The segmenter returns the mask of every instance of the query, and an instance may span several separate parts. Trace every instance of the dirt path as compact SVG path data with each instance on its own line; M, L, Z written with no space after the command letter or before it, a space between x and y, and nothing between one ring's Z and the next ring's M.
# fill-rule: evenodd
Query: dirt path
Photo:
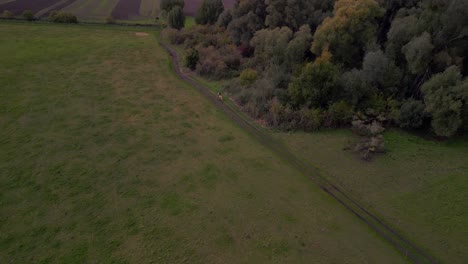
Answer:
M179 63L179 56L175 50L161 40L161 34L158 34L158 43L170 54L174 68L175 73L183 80L195 88L233 121L264 145L282 158L304 175L311 179L315 183L325 192L332 197L389 243L404 256L415 263L438 263L438 261L404 237L389 225L368 210L358 202L345 193L342 189L333 184L319 173L316 168L302 161L286 148L280 144L268 133L258 128L252 121L242 115L235 109L219 100L215 94L207 87L189 75L182 72Z

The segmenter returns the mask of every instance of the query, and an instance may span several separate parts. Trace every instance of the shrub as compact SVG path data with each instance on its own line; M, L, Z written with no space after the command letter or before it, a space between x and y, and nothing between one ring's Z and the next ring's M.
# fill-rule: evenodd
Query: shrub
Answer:
M356 134L363 137L373 137L384 132L385 130L381 124L375 120L370 122L370 123L363 120L355 120L353 121L352 122L352 131Z
M249 85L255 82L256 81L258 76L257 71L254 70L249 68L242 71L240 75L241 84L244 85Z
M320 58L316 59L314 63L308 63L302 70L302 72L299 77L293 79L289 85L288 91L293 103L296 105L307 105L316 108L324 108L331 102L335 101L340 94L338 81L339 67L330 62L331 55L328 53L324 53Z
M237 52L235 48L229 45L219 49L213 46L203 47L198 48L199 56L199 62L196 69L198 74L215 79L220 79L228 77L232 77L238 74L238 68L240 64L240 56Z
M105 22L106 20L106 24L114 24L115 22L114 18L112 16L108 16L107 18L106 16Z
M29 21L33 21L34 19L34 15L31 10L25 10L22 15L24 19L25 19Z
M11 11L7 10L4 10L3 14L1 15L5 18L7 19L11 19L15 16L14 15Z
M185 66L191 69L191 70L195 70L199 60L199 54L197 50L195 49L191 49L188 53L185 59Z
M181 8L182 9L184 8L185 2L184 0L161 0L160 3L160 9L165 11L168 12L172 10L173 8L177 6Z
M78 23L77 17L74 14L67 12L52 11L49 16L49 21L57 23Z
M350 105L343 101L341 101L331 105L328 109L327 114L327 124L325 125L332 127L342 127L351 124L352 118L354 114L354 110L353 109Z
M314 131L319 129L322 125L323 119L323 115L320 109L311 109L303 108L298 112L299 116L299 122L300 128L304 130L305 131Z
M185 38L185 34L183 34L183 31L180 31L176 29L171 28L168 28L164 29L164 35L167 36L168 39L171 44L178 45L183 44L186 39Z
M401 127L404 128L418 128L422 126L424 117L425 115L425 104L420 101L419 101L411 99L403 103L400 110L399 122Z
M220 79L226 76L227 65L221 60L217 60L212 58L208 59L201 60L197 65L196 68L197 73L202 76L204 76L211 77L216 79Z

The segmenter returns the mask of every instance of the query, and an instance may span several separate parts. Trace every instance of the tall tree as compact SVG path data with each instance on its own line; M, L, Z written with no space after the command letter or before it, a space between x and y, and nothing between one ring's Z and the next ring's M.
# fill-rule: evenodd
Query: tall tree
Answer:
M195 20L197 24L213 24L217 22L218 18L220 15L224 10L224 6L222 0L204 0L196 15Z
M343 62L347 67L359 65L364 54L365 47L370 43L375 42L377 26L376 19L383 15L383 10L375 0L338 0L335 4L332 17L327 17L318 28L314 35L314 41L312 47L312 52L316 54L321 54L324 49L329 48L336 62Z
M168 13L169 12L176 6L178 6L182 9L184 8L185 2L184 0L161 0L160 3L160 9Z
M427 68L431 61L432 53L434 46L432 45L430 33L424 32L422 35L415 37L407 44L403 46L402 50L408 63L408 67L411 73L416 74L420 74L424 72Z
M314 63L309 63L304 67L300 76L294 79L290 84L288 90L294 105L298 106L302 106L304 105L311 108L321 108L326 109L329 104L337 100L340 95L338 79L339 73L339 68L331 62L331 54L325 49L323 53Z
M459 69L455 66L451 66L444 72L435 75L421 87L426 105L426 109L432 116L432 127L437 135L445 137L453 136L460 128L466 119L462 114L465 113L468 106L468 80L466 77L463 81Z
M184 27L185 23L185 17L183 13L182 8L179 6L174 6L168 14L168 23L171 28L180 29Z
M255 59L260 66L266 66L270 63L280 65L285 62L285 51L287 48L289 42L293 36L293 32L287 27L281 27L283 28L267 29L263 29L256 32L250 43L251 46L255 48Z
M265 27L266 7L264 0L238 0L231 12L232 16L232 20L229 24L227 29L236 44L248 45L253 36L254 36L255 32Z

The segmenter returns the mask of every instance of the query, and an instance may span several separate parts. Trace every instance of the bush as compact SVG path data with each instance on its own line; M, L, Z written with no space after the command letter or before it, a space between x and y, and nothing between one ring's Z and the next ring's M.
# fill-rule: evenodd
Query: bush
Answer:
M115 24L115 20L114 19L112 16L108 16L107 18L106 16L105 22L106 20L106 24Z
M411 99L405 102L404 102L400 110L399 122L401 127L404 128L418 128L422 126L424 117L425 115L425 104L420 101L419 101Z
M299 112L299 122L300 128L304 130L305 131L315 131L319 129L322 125L323 120L323 116L322 112L318 109L312 109L302 108Z
M354 150L355 151L360 154L361 158L366 161L371 159L375 154L380 153L384 153L385 151L385 146L384 139L382 135L377 135L379 136L361 138L359 142L355 145Z
M341 127L350 125L353 117L354 113L353 107L343 101L341 101L331 105L328 109L327 114L327 123L326 125L330 127Z
M49 20L50 22L61 23L78 23L77 17L74 14L67 12L52 11L49 16Z
M256 81L258 76L257 71L254 70L249 68L242 71L240 75L241 84L244 85L249 85L255 82Z
M199 54L197 50L195 49L191 49L188 53L185 59L185 66L191 69L191 70L195 70L199 60Z
M235 48L231 48L231 44L220 49L213 46L206 47L201 47L198 49L199 55L199 62L196 69L198 74L211 78L216 79L220 79L234 76L238 74L238 68L240 64L240 55L236 52Z
M25 19L29 21L33 21L34 19L34 15L31 10L25 10L22 15L24 19Z
M353 121L352 122L352 131L356 134L363 137L373 137L378 135L384 132L385 130L382 125L378 122L374 120L369 123L369 121L359 120L355 120Z
M3 14L1 15L5 18L7 19L11 19L15 16L14 15L11 11L7 10L4 10Z
M186 39L185 36L185 34L183 34L183 31L180 31L176 29L171 28L168 28L164 29L164 34L168 39L170 43L174 45L178 45L183 44Z

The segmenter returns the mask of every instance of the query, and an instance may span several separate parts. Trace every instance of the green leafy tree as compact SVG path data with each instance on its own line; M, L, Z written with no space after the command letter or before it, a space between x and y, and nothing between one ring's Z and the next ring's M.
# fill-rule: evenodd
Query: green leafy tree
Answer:
M300 76L293 79L288 88L289 94L293 102L296 106L300 106L304 105L308 107L326 109L330 102L334 102L340 95L338 82L339 68L330 61L331 56L328 52L324 52L324 54L313 63L308 63L304 68Z
M332 17L327 17L317 29L314 35L314 40L311 51L316 54L321 54L324 49L329 48L334 57L335 61L342 62L347 66L359 64L364 52L366 45L375 41L377 28L377 20L383 13L383 11L375 0L338 0L335 4Z
M420 36L413 38L407 45L403 46L402 50L408 63L408 67L411 73L416 74L420 74L424 72L427 68L430 62L431 62L432 54L434 47L431 42L431 37L429 33L425 32Z
M244 85L250 85L254 83L257 80L258 76L258 72L253 69L248 68L248 69L243 70L240 75L241 84Z
M422 126L425 115L425 106L423 102L412 99L408 99L410 100L405 101L401 107L399 117L399 123L401 127L406 128L418 128Z
M184 0L161 0L160 3L160 9L166 12L170 12L175 6L179 6L182 10L184 8L185 2Z
M358 108L369 98L375 93L375 89L371 84L365 73L362 70L354 69L347 72L340 76L339 82L341 87L343 87L343 92L346 99L351 105Z
M290 67L294 67L294 66L302 64L305 56L310 46L312 39L311 31L309 25L304 25L299 28L299 30L294 34L294 38L288 43L286 50L286 59Z
M29 21L33 21L34 19L34 15L31 10L25 10L22 15L24 19L25 19Z
M418 19L416 15L402 15L396 17L392 22L389 31L387 32L386 53L389 57L395 60L398 65L405 63L405 59L401 51L403 46L407 44L419 31L418 26Z
M224 10L224 6L222 0L204 0L201 6L196 15L195 20L197 24L212 24L216 23L220 15Z
M177 29L180 29L184 27L185 23L185 17L183 13L182 8L179 6L175 6L168 14L168 23L169 27Z
M435 75L421 87L426 105L426 111L432 115L432 127L437 135L445 137L453 136L459 129L462 125L464 120L462 114L467 107L468 99L468 78L463 80L459 69L455 66L451 66L445 71Z
M48 19L50 22L61 23L78 23L78 21L77 17L73 14L68 12L56 11L52 11L49 15Z
M270 63L280 65L284 63L286 58L285 50L287 49L289 41L290 41L294 33L287 27L281 27L283 28L267 29L263 29L256 32L255 35L250 42L250 45L255 48L255 59L258 64L265 67Z
M367 79L383 93L388 96L393 95L398 92L400 82L402 75L400 70L391 59L387 58L385 54L380 50L377 51L369 52L365 55L363 62L363 72Z
M232 16L231 12L228 8L227 10L225 10L219 15L218 20L216 24L221 27L227 28L227 27L232 20L233 19Z

